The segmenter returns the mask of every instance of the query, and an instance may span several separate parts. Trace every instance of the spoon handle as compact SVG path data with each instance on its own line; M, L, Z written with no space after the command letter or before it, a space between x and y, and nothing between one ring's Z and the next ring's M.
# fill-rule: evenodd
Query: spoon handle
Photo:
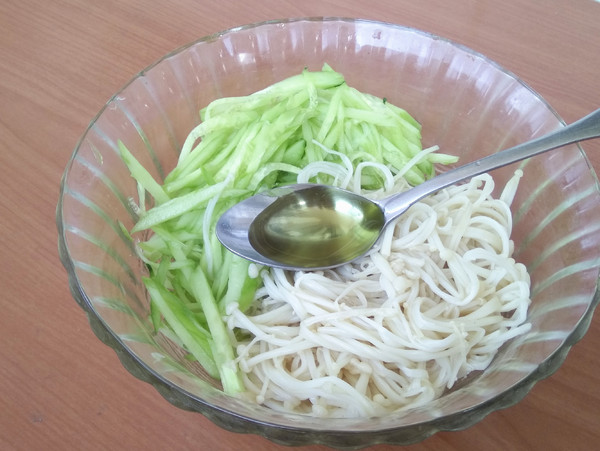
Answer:
M408 209L412 205L423 198L437 191L464 180L525 159L553 149L584 140L600 137L600 108L575 122L543 136L516 146L493 154L441 174L405 192L383 199L380 204L384 211L386 225Z

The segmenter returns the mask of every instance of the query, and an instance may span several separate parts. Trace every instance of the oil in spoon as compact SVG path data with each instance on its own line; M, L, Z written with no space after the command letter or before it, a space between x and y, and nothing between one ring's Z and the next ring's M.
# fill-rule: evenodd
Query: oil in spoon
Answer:
M347 197L353 194L346 192L342 194L327 188L318 186L313 188L295 191L279 198L258 215L250 226L249 237L251 245L262 255L277 255L278 260L285 264L311 267L316 260L325 266L342 261L351 261L364 253L365 242L376 242L384 220L383 213L379 207L360 196Z

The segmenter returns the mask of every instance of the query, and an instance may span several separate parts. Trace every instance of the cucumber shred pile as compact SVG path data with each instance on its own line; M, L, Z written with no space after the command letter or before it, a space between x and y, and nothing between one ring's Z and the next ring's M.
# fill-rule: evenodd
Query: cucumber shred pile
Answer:
M421 158L421 126L407 112L382 99L359 91L347 85L342 75L326 65L319 71L305 71L248 96L222 98L214 101L200 111L201 122L190 134L183 146L176 166L160 184L136 160L123 143L119 142L121 157L138 183L138 221L130 233L146 231L148 238L135 244L150 273L144 280L151 299L151 318L155 329L174 339L214 378L220 380L224 391L231 395L244 391L230 335L223 320L228 304L237 302L243 311L251 304L261 280L249 262L227 251L217 239L214 230L218 217L234 204L262 190L296 182L296 176L307 164L322 161L339 162L339 156L325 150L330 149L346 155L355 166L362 162L384 163L395 173L402 171L410 185L416 185L433 176L435 163L448 164L457 161L453 156L429 152ZM376 171L363 173L364 188L377 189L382 183ZM153 198L153 208L144 209L146 192ZM324 176L313 181L321 183L333 183Z

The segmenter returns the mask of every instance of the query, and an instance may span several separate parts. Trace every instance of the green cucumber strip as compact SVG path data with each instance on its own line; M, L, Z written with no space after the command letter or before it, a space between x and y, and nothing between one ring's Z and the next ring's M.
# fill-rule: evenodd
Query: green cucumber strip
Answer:
M154 304L169 325L185 345L187 349L199 362L211 377L219 378L219 371L213 357L210 344L206 337L201 333L203 329L182 305L177 297L153 280L145 277L144 282Z
M223 187L218 184L207 186L203 189L191 192L180 197L172 199L165 203L157 206L147 211L133 227L132 232L135 232L147 229L174 218L178 217L187 212L205 205L212 197L220 193ZM225 192L224 197L228 194Z
M250 295L253 296L257 287L258 279L251 279L248 275L248 269L251 263L248 261L236 255L232 258L229 271L227 290L225 294L219 303L221 311L225 311L228 304L234 302L238 302L242 311L248 306L250 301L246 298ZM249 281L256 280L256 284L251 283L245 284ZM245 295L245 299L241 299L243 294Z
M139 162L131 153L127 148L122 141L118 140L118 147L120 152L120 156L127 166L133 178L145 188L154 198L157 204L168 202L169 198L160 185L155 180L152 176Z
M234 394L244 391L244 387L235 362L234 350L229 337L215 299L206 276L199 266L193 273L189 282L193 293L195 297L202 306L212 337L213 355L220 377L224 392L227 394Z

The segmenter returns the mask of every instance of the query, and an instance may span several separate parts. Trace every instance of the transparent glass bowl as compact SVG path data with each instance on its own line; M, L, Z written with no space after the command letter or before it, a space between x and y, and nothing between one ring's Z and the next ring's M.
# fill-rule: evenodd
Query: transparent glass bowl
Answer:
M136 187L118 153L116 140L121 140L159 181L174 165L183 140L199 119L198 110L214 99L225 96L245 95L299 72L305 67L318 71L325 62L344 75L349 85L384 98L408 110L423 126L424 146L438 144L443 152L459 154L463 163L540 135L565 125L549 105L515 76L483 56L453 42L414 29L370 21L332 18L291 20L249 25L204 38L168 55L133 78L97 115L79 142L65 171L57 212L60 254L75 298L88 315L91 326L99 338L116 351L125 367L135 376L152 384L172 405L201 413L230 431L259 434L275 442L290 445L319 443L342 448L358 448L377 443L409 444L423 439L438 431L467 428L492 411L518 402L536 382L554 372L562 363L570 347L585 334L597 300L600 259L600 196L596 177L580 147L574 145L532 159L520 165L525 172L514 205L514 236L517 259L527 264L532 277L531 332L504 345L488 369L471 377L430 405L381 418L328 420L280 413L224 395L210 379L185 364L179 353L153 335L149 321L146 294L140 279L144 269L122 232L120 224L130 229L135 219L127 198L136 194ZM515 166L493 173L500 187L514 171Z

